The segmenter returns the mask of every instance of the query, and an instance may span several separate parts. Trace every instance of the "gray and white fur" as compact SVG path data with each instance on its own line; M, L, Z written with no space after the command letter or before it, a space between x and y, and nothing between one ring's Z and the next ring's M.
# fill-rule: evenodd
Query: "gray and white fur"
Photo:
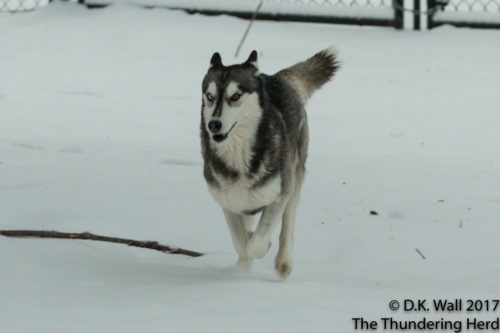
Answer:
M278 253L275 259L275 269L282 279L288 277L292 269L293 232L297 206L304 177L308 146L308 127L305 105L312 93L330 80L339 67L334 48L327 48L305 61L284 69L273 75L268 75L258 72L257 52L253 51L245 63L228 66L223 65L219 53L214 53L202 84L201 141L204 163L204 176L211 194L223 210L239 258L237 266L249 269L254 258L261 258L268 252L272 233L279 223L280 217L282 222ZM258 213L262 213L257 227L253 230L253 216Z

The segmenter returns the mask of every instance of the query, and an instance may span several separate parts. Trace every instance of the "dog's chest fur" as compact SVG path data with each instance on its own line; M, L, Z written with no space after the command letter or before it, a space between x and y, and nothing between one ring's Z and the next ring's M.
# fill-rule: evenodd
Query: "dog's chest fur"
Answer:
M216 177L219 183L219 186L214 186L209 184L209 191L217 202L224 208L236 213L249 213L257 211L273 202L280 195L281 189L281 179L279 175L276 176L265 184L261 186L254 188L255 180L247 177L242 177L235 181L228 180L216 175Z
M238 173L238 177L235 179L212 170L212 173L218 184L208 184L209 190L216 201L223 207L235 213L247 213L255 211L274 202L281 192L281 178L279 173L275 175L261 185L260 181L270 173L265 167L266 163L264 156L259 169L256 173L249 174L249 168L254 157L253 145L255 144L256 132L260 119L260 114L253 119L248 119L237 128L228 139L220 143L215 143L211 142L212 148L216 155L230 168Z

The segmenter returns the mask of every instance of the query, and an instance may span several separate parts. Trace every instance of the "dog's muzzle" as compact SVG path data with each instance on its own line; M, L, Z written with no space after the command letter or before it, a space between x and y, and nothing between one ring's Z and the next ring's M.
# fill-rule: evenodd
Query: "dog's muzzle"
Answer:
M237 122L235 122L228 131L224 134L216 134L212 136L213 140L218 143L222 142L223 141L227 138L229 134L233 129L235 126Z

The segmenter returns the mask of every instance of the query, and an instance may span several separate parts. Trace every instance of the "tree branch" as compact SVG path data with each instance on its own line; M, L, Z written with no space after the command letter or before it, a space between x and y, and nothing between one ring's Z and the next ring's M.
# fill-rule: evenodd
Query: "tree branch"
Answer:
M155 241L141 241L129 239L104 236L93 234L88 232L78 233L70 233L45 230L0 230L0 235L11 237L28 237L47 238L70 239L75 239L99 241L106 242L124 244L131 246L150 249L160 251L169 254L179 254L194 257L198 257L204 255L204 253L162 245Z
M252 25L256 18L259 11L263 4L263 0L260 0L260 1L252 15L252 16L249 23L239 44L235 53L235 58L238 57L240 50L249 32Z

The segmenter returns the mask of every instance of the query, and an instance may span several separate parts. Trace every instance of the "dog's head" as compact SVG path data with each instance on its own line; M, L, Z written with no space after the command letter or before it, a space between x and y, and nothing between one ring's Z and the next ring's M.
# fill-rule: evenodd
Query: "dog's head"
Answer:
M210 61L210 66L203 80L202 87L202 124L206 129L214 143L219 143L225 140L243 124L260 116L259 98L257 90L259 86L257 58L257 52L253 50L245 63L228 66L224 66L219 53L214 53Z

